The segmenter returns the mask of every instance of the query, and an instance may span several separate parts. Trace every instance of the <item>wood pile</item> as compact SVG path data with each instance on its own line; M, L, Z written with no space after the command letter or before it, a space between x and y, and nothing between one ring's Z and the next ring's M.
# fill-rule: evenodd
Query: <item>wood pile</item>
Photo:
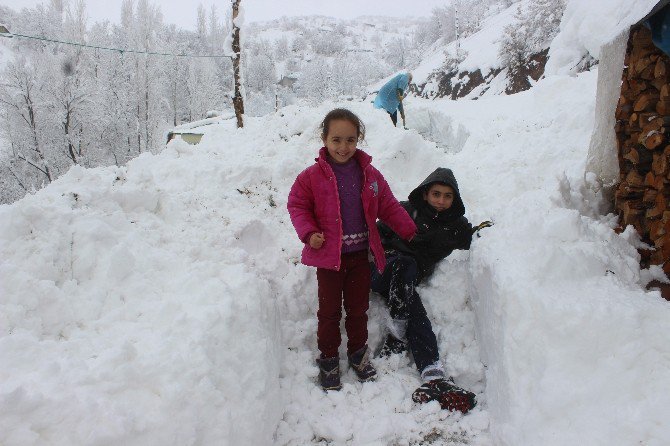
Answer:
M670 59L652 43L650 31L642 26L632 27L625 58L620 97L615 113L620 173L620 181L615 194L615 208L619 214L622 227L633 225L646 243L652 245L656 249L641 252L643 267L653 264L662 265L666 274L670 275L670 168Z

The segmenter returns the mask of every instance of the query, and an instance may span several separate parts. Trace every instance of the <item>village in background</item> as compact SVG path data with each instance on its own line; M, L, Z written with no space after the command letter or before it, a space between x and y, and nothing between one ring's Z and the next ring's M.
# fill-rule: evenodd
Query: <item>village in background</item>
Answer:
M87 22L86 3L52 0L36 7L18 11L0 4L0 19L15 37L0 39L0 204L12 202L51 183L75 165L86 167L122 165L143 152L157 153L164 148L170 131L176 126L210 117L232 116L233 73L230 55L231 11L197 7L197 29L193 32L163 21L159 4L146 0L125 3L120 19L93 23ZM413 93L427 98L476 98L485 93L493 80L502 77L504 88L492 94L508 94L527 89L542 75L548 47L558 28L565 4L563 0L520 1L508 0L486 0L478 2L455 0L421 18L362 17L353 21L322 17L284 17L270 22L242 24L242 69L245 115L262 116L301 101L314 106L326 100L363 100L382 81L400 70L420 69L414 81ZM481 50L467 50L467 40L484 32L487 27L495 30L500 50L479 57L480 61L470 68L466 62ZM514 15L503 22L505 26L496 28L496 17Z

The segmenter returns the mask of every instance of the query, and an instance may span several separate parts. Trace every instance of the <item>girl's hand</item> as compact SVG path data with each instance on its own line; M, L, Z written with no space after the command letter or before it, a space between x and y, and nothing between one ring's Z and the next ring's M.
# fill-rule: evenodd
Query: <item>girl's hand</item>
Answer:
M314 249L320 249L322 246L325 240L323 233L315 233L310 236L309 243L309 245Z

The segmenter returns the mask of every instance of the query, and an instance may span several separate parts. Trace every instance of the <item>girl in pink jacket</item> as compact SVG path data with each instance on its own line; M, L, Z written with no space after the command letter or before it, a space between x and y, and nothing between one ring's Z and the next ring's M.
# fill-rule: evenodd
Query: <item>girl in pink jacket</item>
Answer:
M299 174L290 191L287 207L293 224L300 239L305 245L302 252L302 264L317 267L318 296L319 300L317 337L320 356L317 360L320 368L320 382L324 390L337 390L341 388L339 367L340 325L342 301L346 312L345 325L348 339L347 350L349 363L360 381L370 381L376 379L376 371L370 363L367 342L367 312L369 304L370 276L369 253L380 273L385 268L385 256L376 224L378 218L403 238L409 240L415 235L416 225L394 196L381 173L371 165L372 158L355 145L364 138L364 125L354 113L345 109L336 109L328 112L321 125L323 146L315 163Z

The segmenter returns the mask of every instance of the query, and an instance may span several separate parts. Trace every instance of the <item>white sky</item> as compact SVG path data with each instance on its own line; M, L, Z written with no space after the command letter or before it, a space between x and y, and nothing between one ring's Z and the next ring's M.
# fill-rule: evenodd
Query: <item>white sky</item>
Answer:
M320 0L243 0L242 4L245 9L245 22L273 20L282 16L319 15L333 16L339 18L352 18L362 15L411 16L426 16L430 14L432 8L446 4L448 0L414 0L410 1L392 0L332 0L328 1ZM208 11L212 4L216 4L220 13L229 7L231 0L160 0L152 3L160 5L166 23L175 23L184 28L194 29L195 25L197 7L201 2ZM99 21L106 18L113 22L118 22L122 0L86 0L90 21ZM16 9L35 6L40 3L48 3L48 0L0 0L0 4Z

